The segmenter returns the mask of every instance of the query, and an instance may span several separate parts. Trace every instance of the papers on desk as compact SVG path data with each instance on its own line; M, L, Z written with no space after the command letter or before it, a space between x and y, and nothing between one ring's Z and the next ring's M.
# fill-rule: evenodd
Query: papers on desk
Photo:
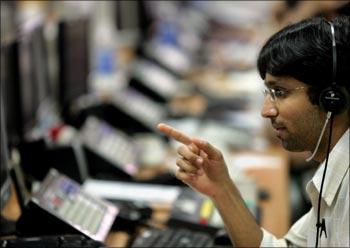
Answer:
M243 153L241 153L243 154L236 154L231 156L230 159L232 167L244 170L251 168L269 168L274 169L272 168L277 168L283 164L283 159L279 156L264 154Z
M173 204L173 203L181 192L181 187L176 186L160 185L156 185L137 183L120 182L112 181L90 179L85 181L83 185L83 190L90 193L105 199L114 200L130 201L134 201L151 204L152 203L158 203Z
M282 157L274 155L259 153L242 152L242 153L231 154L226 157L227 166L230 176L235 182L245 177L246 177L246 172L250 169L278 169L284 163Z

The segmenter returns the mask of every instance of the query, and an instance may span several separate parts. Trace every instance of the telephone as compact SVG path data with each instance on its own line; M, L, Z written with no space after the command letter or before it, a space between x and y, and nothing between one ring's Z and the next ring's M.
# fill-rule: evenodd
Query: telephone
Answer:
M103 177L108 174L127 179L131 179L138 171L138 153L136 145L128 135L115 128L106 122L95 117L89 116L80 130L79 135L81 142L85 149L89 168L89 174L93 177Z
M166 118L167 118L169 112L167 106L155 101L148 96L131 87L127 87L114 92L113 97L105 99L95 95L87 95L80 98L65 116L65 122L79 129L84 123L87 117L94 116L104 120L104 121L128 134L132 135L136 133L158 133L155 127L157 123Z
M224 227L224 224L218 211L215 207L213 202L208 198L200 194L189 187L185 187L181 192L173 203L172 208L169 219L167 223L168 226L175 227L190 228L188 229L194 230L201 231L209 233L213 235L220 229Z
M129 86L141 92L157 102L164 103L168 102L179 90L179 80L173 75L155 63L150 60L143 58L138 58L134 63L129 84Z
M120 210L117 206L83 191L78 183L60 173L55 169L51 169L43 181L38 191L34 193L26 205L17 223L18 236L64 235L65 234L80 234L95 240L103 242L111 228Z
M168 112L167 108L163 104L156 102L152 99L133 88L129 87L121 90L111 99L113 108L112 109L111 116L116 117L113 120L113 126L117 127L130 134L133 134L139 132L152 132L157 133L155 126L159 122L167 117Z

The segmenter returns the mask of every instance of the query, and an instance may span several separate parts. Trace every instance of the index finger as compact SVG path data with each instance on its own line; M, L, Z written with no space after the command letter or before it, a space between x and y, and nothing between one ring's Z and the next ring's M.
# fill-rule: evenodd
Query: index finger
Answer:
M168 125L163 123L159 123L157 126L157 129L161 132L170 137L173 138L181 143L186 145L190 145L192 143L192 139L190 137L176 129Z

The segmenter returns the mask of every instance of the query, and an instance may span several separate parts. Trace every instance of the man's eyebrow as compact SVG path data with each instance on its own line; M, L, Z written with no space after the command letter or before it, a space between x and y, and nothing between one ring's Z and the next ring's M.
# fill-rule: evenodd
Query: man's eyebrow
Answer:
M269 81L265 81L264 83L266 87L274 87L272 86L284 88L284 86L285 84L280 81L270 80Z
M273 86L277 84L278 84L278 82L273 80L268 80L270 81L266 81L264 82L265 86L270 87L268 86Z

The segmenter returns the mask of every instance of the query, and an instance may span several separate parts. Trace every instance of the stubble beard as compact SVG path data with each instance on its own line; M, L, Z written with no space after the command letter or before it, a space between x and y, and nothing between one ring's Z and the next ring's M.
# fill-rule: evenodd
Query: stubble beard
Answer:
M282 146L287 150L293 152L299 152L308 151L312 152L315 148L323 127L325 120L323 116L321 117L319 113L313 112L309 114L307 119L299 119L298 122L298 133L289 133L289 135L286 139L282 139ZM329 129L327 128L323 136L323 140L325 140L325 137L328 137ZM322 147L322 142L321 145Z

